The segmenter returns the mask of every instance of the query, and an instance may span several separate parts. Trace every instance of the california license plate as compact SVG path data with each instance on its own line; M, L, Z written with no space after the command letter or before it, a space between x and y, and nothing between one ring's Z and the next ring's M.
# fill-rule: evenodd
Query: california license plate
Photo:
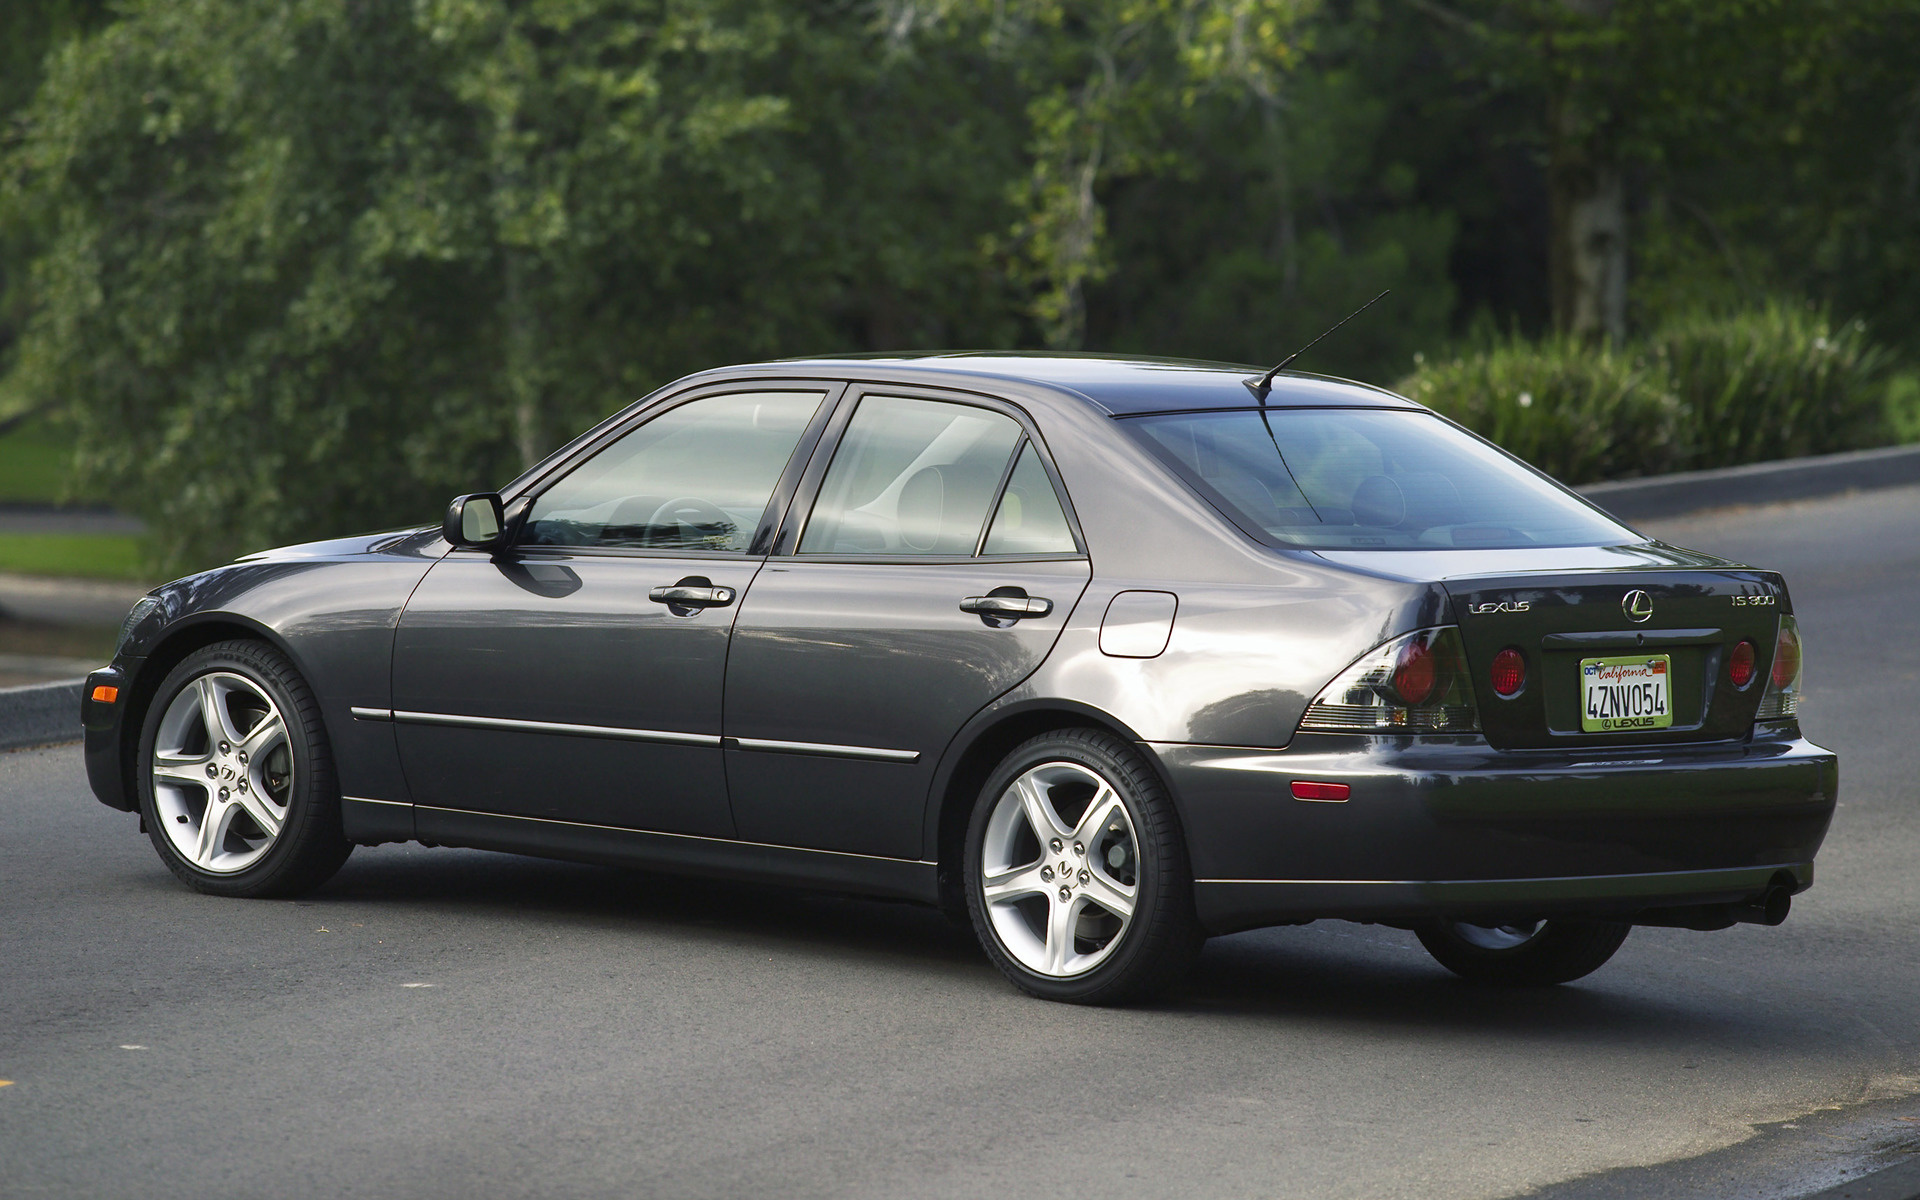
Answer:
M1581 659L1581 676L1584 698L1582 729L1586 732L1613 732L1663 729L1672 726L1670 658L1665 655L1640 655Z

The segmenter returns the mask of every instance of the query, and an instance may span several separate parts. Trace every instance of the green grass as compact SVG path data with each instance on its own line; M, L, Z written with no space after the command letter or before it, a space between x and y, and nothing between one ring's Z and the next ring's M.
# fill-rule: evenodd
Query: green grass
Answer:
M141 580L148 576L141 566L142 560L140 538L123 535L0 533L0 571L57 576Z
M67 494L73 449L70 439L40 421L28 421L0 437L0 502L56 503L73 500Z

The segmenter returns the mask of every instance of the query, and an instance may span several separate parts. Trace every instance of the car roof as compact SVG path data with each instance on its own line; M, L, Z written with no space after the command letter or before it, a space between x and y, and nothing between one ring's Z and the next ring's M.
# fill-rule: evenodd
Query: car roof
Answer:
M765 366L868 373L879 363L899 364L923 379L928 374L1040 384L1055 390L1071 392L1113 415L1228 408L1256 408L1263 403L1247 383L1265 373L1266 368L1238 364L1171 358L1074 353L941 351L937 352L855 354L791 359ZM1369 384L1307 373L1285 372L1275 377L1264 404L1270 407L1421 407L1407 398Z

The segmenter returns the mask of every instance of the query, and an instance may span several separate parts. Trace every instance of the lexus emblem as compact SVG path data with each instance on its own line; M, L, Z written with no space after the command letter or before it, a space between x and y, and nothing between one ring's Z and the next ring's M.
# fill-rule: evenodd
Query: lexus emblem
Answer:
M1622 609L1627 618L1636 623L1643 623L1651 618L1653 611L1653 605L1650 595L1643 590L1635 589L1627 592L1622 600Z

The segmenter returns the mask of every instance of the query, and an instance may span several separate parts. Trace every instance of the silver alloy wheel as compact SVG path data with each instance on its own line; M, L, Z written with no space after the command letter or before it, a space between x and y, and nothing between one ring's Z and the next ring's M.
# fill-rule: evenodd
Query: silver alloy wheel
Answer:
M172 848L196 868L214 874L233 874L253 865L270 850L282 830L293 791L295 764L284 718L271 698L254 682L235 672L216 671L193 678L172 700L157 727L150 765L155 811Z
M1498 951L1516 949L1535 939L1543 930L1545 922L1536 921L1525 923L1485 926L1456 922L1450 923L1448 927L1451 933L1463 942L1483 950Z
M1101 965L1121 943L1133 917L1139 898L1139 854L1132 815L1115 789L1090 768L1075 762L1055 761L1033 766L1014 780L997 801L985 829L981 859L982 898L995 935L1007 954L1036 974L1056 978L1079 976Z

